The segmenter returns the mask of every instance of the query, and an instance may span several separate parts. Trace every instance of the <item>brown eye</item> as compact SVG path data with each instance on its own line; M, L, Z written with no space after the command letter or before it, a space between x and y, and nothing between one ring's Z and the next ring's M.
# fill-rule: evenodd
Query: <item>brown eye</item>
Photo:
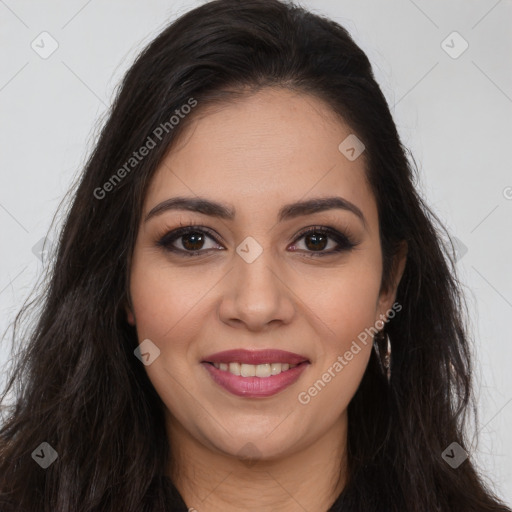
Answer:
M189 256L193 256L214 249L220 245L212 235L203 228L193 227L185 227L170 232L163 236L156 244L171 252L178 253ZM213 245L209 247L205 247L209 240L214 241Z
M224 250L224 247L220 245L212 234L205 228L194 226L184 227L167 233L156 243L167 251L186 256L197 256L212 250ZM324 227L314 227L306 230L299 235L293 245L293 250L298 250L303 251L310 256L325 256L350 250L359 243L352 241L350 237L332 228ZM304 249L300 248L297 242L304 238ZM209 240L213 242L213 246L205 247Z
M307 248L314 251L326 249L325 248L328 244L329 237L322 233L315 232L308 234L304 237Z
M183 247L188 250L193 250L191 251L202 249L204 242L204 234L197 232L191 232L181 236L182 242Z
M295 241L293 248L295 249L299 248L297 242L304 238L305 251L311 256L325 256L350 250L358 244L348 236L332 228L324 227L314 227L302 232ZM331 249L325 250L330 242L332 242Z

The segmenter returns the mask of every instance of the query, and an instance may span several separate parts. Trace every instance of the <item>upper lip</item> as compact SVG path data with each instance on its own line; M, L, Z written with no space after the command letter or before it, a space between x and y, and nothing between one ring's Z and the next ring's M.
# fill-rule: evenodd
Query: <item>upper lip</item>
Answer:
M221 363L227 363L236 362L246 364L251 364L255 365L269 363L280 363L299 364L303 362L309 361L307 357L294 353L286 351L272 349L256 350L234 349L215 353L206 357L202 362Z

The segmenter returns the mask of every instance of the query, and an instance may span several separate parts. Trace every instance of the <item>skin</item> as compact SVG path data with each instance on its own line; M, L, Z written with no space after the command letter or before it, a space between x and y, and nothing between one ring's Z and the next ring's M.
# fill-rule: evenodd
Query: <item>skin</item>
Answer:
M269 511L327 510L345 486L347 408L363 376L372 348L371 339L335 377L305 405L298 401L298 394L309 389L350 347L359 334L385 316L391 308L405 264L405 251L396 259L397 276L389 290L381 291L382 259L376 202L364 175L364 154L350 162L337 148L352 131L318 98L284 89L265 89L231 103L204 110L185 130L178 145L170 150L152 179L143 208L143 219L154 206L174 196L199 196L228 204L236 209L235 220L223 220L195 212L171 210L141 222L130 273L131 308L127 308L128 321L137 328L139 342L149 338L160 350L160 355L145 370L166 407L167 429L175 462L168 471L187 504L200 512L252 510ZM263 398L236 397L214 383L201 363L208 354L235 348L257 349L276 348L305 355L311 363L295 383L274 396ZM205 237L201 255L188 257L167 252L156 244L165 233L180 227L180 223L211 228L218 241ZM276 219L280 207L293 201L338 195L358 206L365 216L366 227L356 214L340 209L318 212L281 222ZM352 249L319 258L307 236L297 239L300 230L314 226L328 226L350 235L359 244ZM248 235L256 239L264 252L249 264L235 250ZM185 236L172 245L184 251L192 244ZM331 238L318 251L327 252L338 244Z

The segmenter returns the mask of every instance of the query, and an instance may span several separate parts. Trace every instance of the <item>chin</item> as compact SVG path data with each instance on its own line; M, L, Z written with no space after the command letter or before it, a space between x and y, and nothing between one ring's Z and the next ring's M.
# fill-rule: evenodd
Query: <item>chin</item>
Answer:
M265 437L266 433L249 435L244 433L235 433L231 436L222 434L222 439L209 439L208 442L214 449L228 456L240 459L268 460L269 461L285 456L294 449L289 435L284 436L280 435Z

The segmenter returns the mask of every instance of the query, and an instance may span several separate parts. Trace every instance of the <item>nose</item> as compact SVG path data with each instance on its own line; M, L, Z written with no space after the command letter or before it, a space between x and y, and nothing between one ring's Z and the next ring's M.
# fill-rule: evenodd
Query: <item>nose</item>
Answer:
M274 260L270 250L263 250L259 257L250 263L236 253L233 263L234 266L223 281L222 298L219 308L219 318L225 323L233 327L242 327L253 332L267 330L281 324L289 324L295 315L294 294L285 281L286 270Z

